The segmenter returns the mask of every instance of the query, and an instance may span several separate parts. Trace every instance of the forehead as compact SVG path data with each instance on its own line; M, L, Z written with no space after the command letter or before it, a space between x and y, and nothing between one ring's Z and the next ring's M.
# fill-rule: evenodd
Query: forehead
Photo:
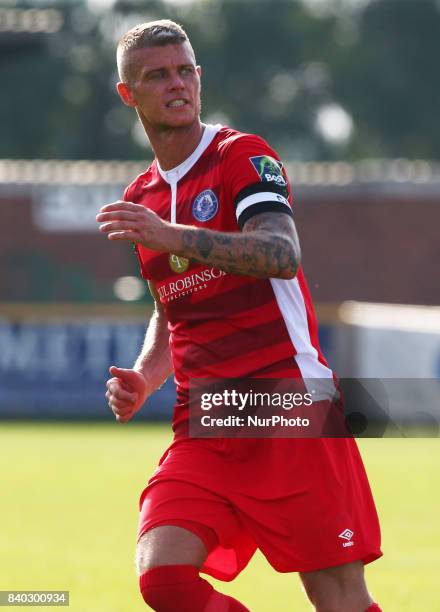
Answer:
M125 62L131 67L129 68L139 74L139 71L146 72L153 69L171 67L190 64L195 65L195 58L193 50L189 43L186 41L182 44L168 44L163 46L159 46L143 48L130 51L125 54Z

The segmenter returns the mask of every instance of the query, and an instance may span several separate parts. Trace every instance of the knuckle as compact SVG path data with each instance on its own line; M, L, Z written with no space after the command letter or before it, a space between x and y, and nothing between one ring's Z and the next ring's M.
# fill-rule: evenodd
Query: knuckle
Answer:
M118 407L118 411L121 413L119 414L129 414L127 413L131 412L131 406L124 404L125 405L121 405Z
M127 396L127 394L119 388L115 390L113 394L117 401L118 400L125 400Z

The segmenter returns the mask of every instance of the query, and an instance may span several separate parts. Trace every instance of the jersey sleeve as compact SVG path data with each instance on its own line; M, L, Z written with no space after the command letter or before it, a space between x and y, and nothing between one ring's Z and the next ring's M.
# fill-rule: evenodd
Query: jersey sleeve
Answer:
M232 142L225 153L224 170L224 180L227 186L232 203L233 202L238 226L242 229L245 223L253 216L264 212L276 212L293 216L291 204L292 199L289 182L282 163L273 149L262 139L253 135L243 135Z

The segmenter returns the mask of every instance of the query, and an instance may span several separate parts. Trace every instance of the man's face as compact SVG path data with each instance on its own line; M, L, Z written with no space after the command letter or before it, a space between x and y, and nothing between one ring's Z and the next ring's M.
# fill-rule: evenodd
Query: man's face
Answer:
M196 66L193 52L189 43L185 42L181 44L173 44L130 51L125 59L127 65L128 83L118 85L118 90L124 102L130 106L135 107L146 125L158 129L165 129L189 126L197 120L200 114L200 67Z

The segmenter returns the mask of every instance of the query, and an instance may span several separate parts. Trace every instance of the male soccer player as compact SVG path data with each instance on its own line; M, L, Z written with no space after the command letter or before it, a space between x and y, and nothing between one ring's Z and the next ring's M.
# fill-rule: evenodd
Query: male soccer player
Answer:
M217 125L204 125L200 119L200 70L187 35L179 25L166 20L137 25L120 40L117 53L120 81L117 86L122 102L136 110L155 154L155 161L125 191L124 200L104 206L96 218L108 239L135 242L143 277L148 280L156 304L141 353L132 369L111 368L106 396L118 422L128 421L173 370L178 388L173 420L174 439L141 496L137 556L141 592L146 603L161 612L211 612L248 610L242 603L219 592L198 575L200 571L225 581L232 580L246 565L258 547L278 572L299 572L307 593L317 612L371 612L379 610L369 594L363 577L363 566L381 556L379 524L369 485L354 439L348 438L272 439L199 439L188 436L188 390L190 378L268 378L327 379L332 385L333 375L319 348L314 313L300 264L300 249L292 215L290 185L277 155L262 138Z

